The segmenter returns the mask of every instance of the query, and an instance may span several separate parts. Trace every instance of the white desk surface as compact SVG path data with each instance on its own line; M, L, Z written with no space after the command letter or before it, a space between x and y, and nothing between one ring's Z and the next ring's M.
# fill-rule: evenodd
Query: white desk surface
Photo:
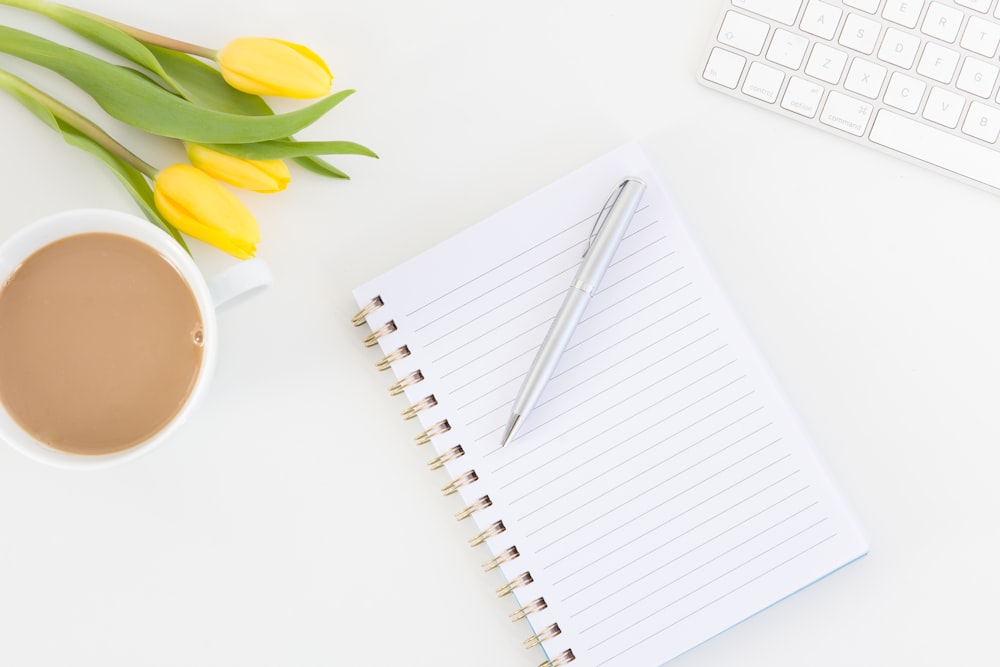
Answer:
M642 139L861 519L872 543L869 556L675 660L675 666L996 665L1000 550L1000 419L1000 198L715 93L695 83L719 2L632 0L353 2L182 0L159 4L79 0L88 10L213 47L239 35L265 34L308 44L326 58L337 75L335 87L360 91L302 136L356 140L376 149L382 159L336 159L354 180L338 183L298 170L287 193L245 197L263 228L259 253L273 268L276 285L257 299L221 315L221 359L206 404L166 446L130 464L94 473L53 470L0 447L0 665L15 667L293 666L367 665L535 667L544 655L520 647L526 629L506 620L513 603L495 597L499 579L480 570L483 553L466 546L470 526L454 522L455 500L442 497L443 473L429 473L401 409L351 324L353 287L629 139ZM1 236L44 214L75 207L136 209L112 176L90 156L70 147L11 99L2 95ZM0 22L61 36L49 23L16 10L0 7ZM179 159L174 148L120 131L150 161ZM57 92L69 86L3 56L0 64ZM207 274L229 265L228 257L196 244L196 258Z

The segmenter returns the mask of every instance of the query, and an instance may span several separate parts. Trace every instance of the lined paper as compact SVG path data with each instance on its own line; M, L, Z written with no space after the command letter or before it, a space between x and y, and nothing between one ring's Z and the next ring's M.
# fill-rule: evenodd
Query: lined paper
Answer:
M522 605L543 596L548 608L529 616L527 635L557 623L561 634L543 643L550 658L571 649L576 665L641 667L659 665L864 554L867 548L857 525L696 248L639 146L628 144L354 291L360 305L380 295L385 305L368 319L374 329L391 320L398 329L379 341L386 354L405 344L412 354L392 366L398 378L419 368L425 380L406 389L411 404L433 394L438 405L418 413L425 428L446 420L451 430L433 438L431 447L440 454L460 445L465 454L445 464L449 480L474 470L477 480L458 490L466 505L488 495L492 506L472 514L471 535L501 520L505 531L486 542L493 555L516 545L519 557L500 566L507 581L529 572L532 583L514 592ZM606 193L625 176L642 177L648 185L644 201L546 390L515 441L505 448L498 447L517 391L572 279Z

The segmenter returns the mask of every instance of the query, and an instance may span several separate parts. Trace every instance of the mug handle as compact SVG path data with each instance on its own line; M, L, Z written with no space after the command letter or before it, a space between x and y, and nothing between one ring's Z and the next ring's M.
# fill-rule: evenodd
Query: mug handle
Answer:
M240 262L226 269L206 281L215 307L217 312L232 306L271 284L273 279L272 274L266 262L260 259L252 258Z

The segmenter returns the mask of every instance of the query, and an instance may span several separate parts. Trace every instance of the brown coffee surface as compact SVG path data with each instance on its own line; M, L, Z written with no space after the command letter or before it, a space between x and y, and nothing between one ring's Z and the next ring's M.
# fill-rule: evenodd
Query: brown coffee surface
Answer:
M142 442L166 426L182 407L192 389L202 363L203 339L202 318L192 291L172 264L150 247L122 235L89 232L59 240L34 253L10 277L0 292L0 400L14 420L26 431L50 447L77 454L94 455L124 450Z

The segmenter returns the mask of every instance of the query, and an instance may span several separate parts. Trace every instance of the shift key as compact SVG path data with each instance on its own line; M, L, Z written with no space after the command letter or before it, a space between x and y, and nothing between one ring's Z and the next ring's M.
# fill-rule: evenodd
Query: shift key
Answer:
M794 25L803 0L732 0L732 6L763 16L790 26Z

